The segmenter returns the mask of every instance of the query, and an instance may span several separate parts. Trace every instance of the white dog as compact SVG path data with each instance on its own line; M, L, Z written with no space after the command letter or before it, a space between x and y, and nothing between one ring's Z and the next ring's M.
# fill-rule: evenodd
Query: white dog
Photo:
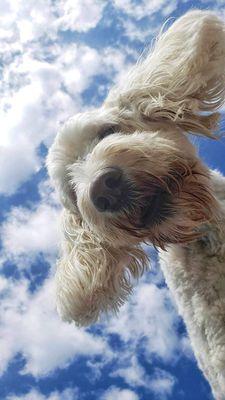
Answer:
M197 156L195 149L188 139L188 132L212 137L219 117L215 111L225 100L225 29L223 23L211 12L191 11L175 22L156 42L153 52L135 66L120 85L112 89L101 108L75 116L69 120L58 134L50 150L48 158L48 168L64 207L62 223L64 236L62 253L56 272L58 310L63 319L76 321L78 325L86 325L96 321L102 312L116 312L131 292L134 279L139 277L146 268L147 259L141 246L142 242L152 243L167 252L161 252L162 266L169 286L174 293L181 313L185 320L198 362L212 386L216 399L225 399L225 266L223 254L225 214L225 181L219 174L210 172Z

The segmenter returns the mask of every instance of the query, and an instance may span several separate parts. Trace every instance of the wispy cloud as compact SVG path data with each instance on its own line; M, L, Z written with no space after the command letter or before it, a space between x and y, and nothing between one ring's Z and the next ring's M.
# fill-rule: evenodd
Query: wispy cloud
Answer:
M34 389L23 395L22 396L12 395L7 396L7 400L77 400L79 399L78 392L76 389L66 389L61 392L57 391L52 392L48 395L44 395L37 390Z
M169 373L161 369L156 369L152 376L150 378L149 386L149 390L153 392L155 395L157 399L162 400L169 398L173 391L176 380L174 376L173 376Z

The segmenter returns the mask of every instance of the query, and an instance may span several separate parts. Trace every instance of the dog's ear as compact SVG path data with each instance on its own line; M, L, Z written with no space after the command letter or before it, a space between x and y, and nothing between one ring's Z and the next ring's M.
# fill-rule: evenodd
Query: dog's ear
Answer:
M57 266L56 277L56 298L58 311L62 319L69 321L75 321L76 325L85 326L97 321L102 313L116 313L121 305L124 303L131 292L134 280L141 276L148 264L147 258L144 252L139 246L133 247L114 248L110 245L106 243L102 243L84 224L79 215L64 210L62 218L63 234L64 236L62 254Z
M112 105L119 101L121 110L129 110L135 114L136 120L140 115L145 122L166 122L171 121L185 131L212 137L212 130L216 130L219 114L214 112L224 102L225 92L225 28L223 22L210 12L196 10L188 13L178 20L165 32L157 39L153 50L144 61L142 60L134 67L120 86L110 92L106 105Z
M68 167L75 162L75 152L76 146L74 133L70 126L70 121L69 120L61 130L58 133L52 145L49 150L46 163L49 175L54 183L55 188L59 194L61 202L66 208L71 210L75 210L76 200L76 196L75 192L70 184L69 171Z

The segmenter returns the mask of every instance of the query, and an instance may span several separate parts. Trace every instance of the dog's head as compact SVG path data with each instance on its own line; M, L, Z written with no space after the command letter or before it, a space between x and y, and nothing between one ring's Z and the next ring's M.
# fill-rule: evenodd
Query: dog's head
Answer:
M147 264L145 255L139 244L144 241L162 247L169 243L178 243L192 240L198 233L196 229L199 225L212 217L215 210L215 202L211 193L208 172L196 155L195 150L186 137L174 124L147 124L136 121L137 126L136 130L113 116L112 111L105 108L76 116L70 120L59 134L49 154L49 170L56 183L65 209L63 218L64 244L62 255L57 270L57 300L59 312L63 318L76 321L79 325L86 325L98 319L100 313L104 312L117 311L132 290L133 278L138 278L143 272Z
M207 171L197 156L195 150L186 137L174 124L166 123L145 122L141 116L132 121L133 127L120 116L114 114L115 110L104 108L82 114L71 119L58 136L57 143L52 149L50 157L55 161L49 164L54 176L58 173L62 161L64 164L58 182L63 203L72 212L77 212L88 228L104 242L108 242L115 247L147 241L159 246L163 246L169 243L179 243L192 239L196 234L195 228L201 223L210 219L214 210L213 199L209 187L209 180Z
M207 13L193 12L174 24L158 41L154 52L132 70L124 84L113 89L101 108L72 117L57 136L48 156L48 169L58 189L67 214L64 223L66 242L63 259L63 281L60 273L60 293L62 314L81 323L86 323L96 319L100 311L108 311L109 307L116 309L126 296L122 292L129 293L131 286L130 275L138 276L143 270L145 259L139 245L143 241L163 247L170 243L182 243L195 239L198 226L214 217L216 212L216 202L211 192L208 171L199 159L194 148L187 138L187 131L212 137L212 130L217 119L217 114L202 113L202 111L213 111L224 100L224 70L225 60L224 27L217 18ZM182 34L193 48L186 51L183 46ZM206 34L207 28L213 35L212 44ZM192 29L198 30L193 39ZM77 292L77 303L74 297ZM196 26L192 28L194 20Z

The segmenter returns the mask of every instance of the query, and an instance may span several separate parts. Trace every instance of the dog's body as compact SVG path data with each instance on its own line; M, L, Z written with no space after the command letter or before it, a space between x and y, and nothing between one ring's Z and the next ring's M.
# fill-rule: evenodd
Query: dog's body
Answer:
M203 372L211 385L215 399L221 400L225 400L225 178L218 172L212 171L213 190L219 202L220 208L220 214L217 223L209 223L202 226L201 229L203 236L197 240L188 244L182 245L175 245L168 247L167 252L161 250L160 255L161 266L168 285L174 297L177 304L179 313L184 319L194 352L200 368Z
M169 30L160 36L152 53L134 67L122 84L112 89L103 105L100 109L80 114L71 119L59 133L50 151L48 158L49 172L59 192L64 209L63 218L63 230L64 234L62 255L57 268L57 303L60 314L65 320L74 320L81 325L86 325L97 320L102 312L117 311L132 290L132 277L136 278L144 272L147 262L140 242L149 242L163 249L169 248L163 268L169 284L174 292L191 333L193 345L200 365L211 382L222 385L219 370L215 372L212 357L199 356L198 342L201 338L201 345L208 355L210 342L215 352L221 345L221 337L216 343L217 332L206 340L202 333L202 328L196 329L197 342L193 339L195 335L194 324L198 327L203 316L196 311L196 319L190 327L189 318L183 309L190 309L189 300L194 307L195 283L190 275L190 282L179 281L179 268L182 275L188 265L186 252L193 254L192 269L197 281L204 279L204 264L202 260L208 257L204 246L198 243L206 243L204 228L209 222L210 231L219 233L219 220L223 207L217 192L216 177L202 163L188 139L188 132L212 137L219 114L214 112L224 101L225 93L225 31L223 23L210 12L193 11L175 22ZM208 300L207 283L202 286L201 303ZM185 287L189 287L187 296L181 293ZM216 268L223 269L222 261ZM211 324L210 319L205 318L206 324Z

